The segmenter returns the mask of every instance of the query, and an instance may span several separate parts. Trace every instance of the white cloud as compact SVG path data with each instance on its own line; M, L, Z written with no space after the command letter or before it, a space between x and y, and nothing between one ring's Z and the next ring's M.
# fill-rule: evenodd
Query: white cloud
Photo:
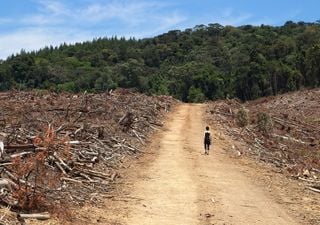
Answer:
M57 25L61 24L65 22L65 19L50 15L39 14L37 15L30 15L26 16L19 21L21 24L29 26L50 26Z
M154 16L158 14L160 9L167 6L164 4L160 4L156 2L152 1L112 1L106 4L92 4L78 11L77 13L81 20L91 22L97 22L115 20L113 19L119 20L124 23L131 26L137 26L137 25L155 20ZM167 14L163 16L168 16Z
M56 25L64 23L68 21L70 21L70 17L74 17L75 16L71 9L70 9L65 5L58 1L52 0L34 0L36 1L34 2L38 4L38 11L32 14L28 14L21 17L15 22L22 24L22 25L37 26L45 26Z
M44 13L47 13L57 15L66 15L70 13L71 11L62 3L58 1L54 0L38 0L37 2L39 3L41 7L38 9Z
M248 20L252 18L252 14L246 13L239 13L235 11L235 10L231 8L227 8L222 11L221 15L219 15L216 17L214 17L214 20L223 25L231 25L235 26L248 22Z
M247 22L249 24L247 21L252 17L249 15L240 15L238 16L234 16L223 18L219 21L220 24L225 25L230 25L237 26Z
M61 22L70 23L83 22L92 23L107 22L114 19L119 20L129 25L136 25L147 22L152 16L161 14L159 11L168 5L163 3L159 3L155 1L149 1L145 0L135 1L126 0L118 1L104 1L104 3L91 3L84 5L76 6L68 5L56 0L35 0L39 5L39 11L33 14L23 16L21 20L24 24L37 25L49 24L51 23L54 25Z
M186 17L175 14L173 14L168 16L162 17L157 17L156 19L158 22L157 26L150 26L144 29L136 29L126 30L118 34L118 36L123 36L127 38L133 37L138 38L152 37L161 33L167 32L168 30L173 29L179 29L177 26L183 22L186 21Z
M156 18L159 22L159 26L156 28L155 29L156 32L153 33L157 33L161 31L166 31L171 28L176 27L174 26L178 25L187 20L187 17L184 16L177 13L173 13L172 15L156 17Z
M8 18L0 18L0 24L7 24L13 22L13 20Z
M155 1L140 0L136 1L125 0L95 1L87 0L85 5L81 4L75 5L59 0L34 0L38 5L38 10L31 14L27 14L8 20L0 19L0 23L11 22L17 27L0 34L0 58L5 58L13 53L20 52L21 49L29 50L36 50L42 47L50 45L58 45L63 42L70 43L91 40L96 37L111 36L115 35L120 36L142 38L157 34L171 29L185 21L186 17L177 12L164 12L163 8L167 10L168 4Z
M81 42L87 40L92 40L92 34L75 30L66 29L66 30L47 29L39 28L29 28L27 29L18 30L14 32L0 36L0 59L4 59L12 54L19 53L21 49L28 51L37 50L46 46L56 46L64 42L69 43Z

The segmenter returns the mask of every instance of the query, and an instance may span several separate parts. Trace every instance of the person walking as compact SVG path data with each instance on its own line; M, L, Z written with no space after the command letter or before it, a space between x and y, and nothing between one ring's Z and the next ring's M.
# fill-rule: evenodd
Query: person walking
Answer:
M204 133L204 142L205 154L208 155L209 155L209 152L212 138L211 140L211 134L208 126L207 125Z

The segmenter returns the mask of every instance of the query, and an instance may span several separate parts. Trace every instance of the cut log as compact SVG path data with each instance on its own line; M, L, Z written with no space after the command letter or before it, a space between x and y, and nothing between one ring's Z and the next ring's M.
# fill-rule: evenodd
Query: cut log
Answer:
M118 173L114 172L111 177L110 179L112 180L110 181L114 181L115 177L116 179L117 174Z
M18 214L18 218L28 219L32 219L45 220L50 219L50 214L46 213L36 213L34 214Z
M4 144L1 140L0 143L0 157L1 159L4 154Z
M144 142L135 130L132 130L133 133L141 143L142 144L144 145L145 143Z
M10 182L8 180L4 179L0 179L0 187L8 187L6 188L10 187Z
M10 155L11 158L22 157L23 156L32 154L34 152L20 152L22 153L18 153Z
M315 192L320 193L320 189L312 187L308 187L308 189Z
M319 183L320 185L320 181L313 180L307 179L300 177L298 177L298 179L306 182L315 183Z
M32 144L25 144L21 145L5 145L4 148L5 152L8 153L12 153L18 151L23 151L32 150L34 151L36 147Z
M54 162L61 172L65 175L67 175L67 173L66 172L60 164L59 162L55 161Z
M104 179L108 179L109 176L110 178L110 174L102 173L103 172L98 172L93 170L83 169L79 170L81 169L76 169L81 173L79 174L83 176L86 175L85 177L88 178L89 176L96 177Z
M82 184L82 181L70 178L65 177L61 177L63 178L59 178L63 181L67 181L77 183Z
M287 136L283 136L275 134L272 134L273 137L279 138L290 141L302 144L309 144L301 140L293 138L294 137Z

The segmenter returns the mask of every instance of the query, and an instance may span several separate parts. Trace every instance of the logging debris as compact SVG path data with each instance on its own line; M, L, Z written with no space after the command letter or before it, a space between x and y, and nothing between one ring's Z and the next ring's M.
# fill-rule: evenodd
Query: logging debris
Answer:
M18 213L20 220L34 216L46 220L50 215L36 214L50 209L50 206L63 204L82 205L87 202L98 203L102 200L97 195L110 191L113 187L111 183L119 176L118 169L122 167L124 162L133 159L143 152L142 148L146 145L148 137L163 124L162 120L164 115L176 101L172 97L162 96L148 96L125 89L118 89L112 92L100 94L83 93L79 94L60 94L43 91L33 92L19 92L15 91L0 93L0 205Z
M320 89L313 89L269 97L261 98L256 100L243 103L236 99L230 100L221 100L209 103L206 112L207 119L212 122L220 124L224 132L233 139L234 143L238 143L233 149L244 154L250 155L262 161L273 164L280 170L289 174L307 184L311 182L319 182L320 176L320 93ZM249 115L239 117L244 111ZM316 192L318 189L310 189Z

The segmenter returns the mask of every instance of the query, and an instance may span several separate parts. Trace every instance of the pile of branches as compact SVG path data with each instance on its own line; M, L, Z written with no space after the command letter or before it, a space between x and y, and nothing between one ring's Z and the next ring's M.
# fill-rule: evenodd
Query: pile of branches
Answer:
M320 117L320 90L316 89L291 93L283 95L258 99L254 101L242 103L236 100L229 100L213 102L209 104L207 111L209 119L214 120L222 125L227 133L235 140L243 140L248 144L247 148L238 147L239 154L244 153L252 154L259 158L260 160L275 164L278 168L287 170L293 176L308 183L314 191L318 191L317 187L320 186Z
M148 96L126 90L120 89L113 92L98 94L60 94L45 92L13 92L0 93L0 205L7 207L16 212L39 212L49 210L56 205L67 204L80 205L86 202L97 202L100 194L110 190L112 181L118 176L117 170L122 166L124 162L142 153L148 137L162 125L162 119L165 114L175 102L174 98L163 96L156 97Z

